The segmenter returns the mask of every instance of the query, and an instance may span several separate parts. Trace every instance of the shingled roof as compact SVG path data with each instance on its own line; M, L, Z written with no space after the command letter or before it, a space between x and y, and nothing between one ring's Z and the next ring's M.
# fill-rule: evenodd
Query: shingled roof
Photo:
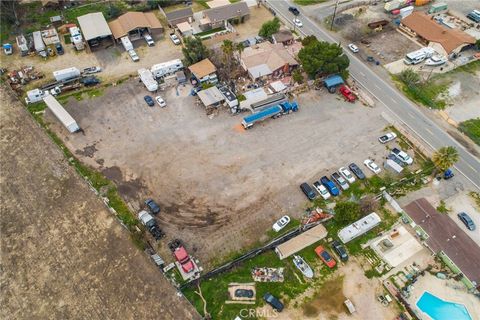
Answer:
M116 19L108 23L108 24L116 40L127 35L131 31L137 28L141 28L162 29L162 25L154 13L150 12L127 12Z
M474 281L480 284L480 248L448 215L439 213L425 198L421 198L410 203L404 209L407 214L413 219L415 223L421 227L429 236L426 242L431 249L437 253L442 251L460 268L463 273L470 281Z
M231 4L210 9L204 11L204 15L209 18L212 23L231 19L244 16L249 14L249 8L245 2L241 1L236 3Z
M415 11L405 18L401 20L401 24L414 31L417 35L431 42L439 43L445 50L448 54L460 46L466 44L471 44L475 43L475 39L466 33L458 29L451 29L439 24L431 17L422 12Z

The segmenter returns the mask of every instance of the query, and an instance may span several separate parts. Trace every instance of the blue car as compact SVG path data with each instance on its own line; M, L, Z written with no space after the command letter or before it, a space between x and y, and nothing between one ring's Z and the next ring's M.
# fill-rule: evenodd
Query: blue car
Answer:
M328 178L329 177L324 176L320 179L320 181L328 190L333 196L338 196L340 192L333 182Z
M464 212L460 212L462 213L457 214L458 217L465 225L470 231L474 231L475 229L475 225L473 221L469 216L469 215Z
M153 107L155 104L153 98L147 95L148 96L144 96L144 99L148 106Z

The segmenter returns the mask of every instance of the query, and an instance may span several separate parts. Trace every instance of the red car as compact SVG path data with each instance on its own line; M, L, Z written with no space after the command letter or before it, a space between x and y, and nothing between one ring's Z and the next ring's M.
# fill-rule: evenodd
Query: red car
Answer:
M173 253L177 261L181 264L182 268L185 273L188 273L194 270L195 267L188 254L186 250L183 246L179 246L181 247L176 248Z
M348 86L344 85L341 85L339 89L340 92L348 102L355 102L356 98L356 97Z
M336 263L336 262L332 256L321 246L318 246L315 250L315 251L322 261L330 268L331 268L335 267Z

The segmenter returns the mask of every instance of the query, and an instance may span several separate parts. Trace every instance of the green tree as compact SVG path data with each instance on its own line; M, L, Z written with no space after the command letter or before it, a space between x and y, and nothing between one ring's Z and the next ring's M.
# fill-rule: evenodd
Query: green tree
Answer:
M451 166L459 160L459 156L458 152L455 147L451 146L447 146L441 148L436 151L432 158L433 163L435 164L436 168L442 171L444 171L451 167Z
M209 57L209 53L208 50L199 38L193 37L184 38L184 46L182 49L183 54L185 58L185 65L188 66L196 63Z
M303 46L307 46L313 42L318 42L318 40L315 35L310 35L303 38L301 42Z
M299 51L298 57L305 71L310 77L314 78L318 75L325 75L339 73L345 78L349 75L347 69L349 65L349 59L343 52L342 48L337 44L320 41L311 38L306 42L309 43Z
M221 46L221 47L223 54L223 64L225 65L227 73L228 78L231 74L232 65L234 49L234 45L232 41L227 39L228 40L224 40Z
M238 53L239 57L240 60L241 58L241 56L245 48L245 46L243 42L240 42L235 45L235 49Z
M338 202L334 208L335 214L334 220L341 224L345 225L353 222L357 220L361 217L361 208L359 204L354 202L346 201L348 202Z
M475 46L478 48L476 49L480 49L480 39L477 39L475 43Z
M274 34L279 31L280 27L280 21L276 16L274 19L266 22L262 25L260 29L258 34L263 37L265 38L269 38Z
M293 71L292 76L293 80L297 83L302 84L304 80L303 74L301 69L299 68L297 68Z
M420 75L410 68L408 68L404 70L399 74L399 79L404 83L407 85L415 85L419 83L420 81Z

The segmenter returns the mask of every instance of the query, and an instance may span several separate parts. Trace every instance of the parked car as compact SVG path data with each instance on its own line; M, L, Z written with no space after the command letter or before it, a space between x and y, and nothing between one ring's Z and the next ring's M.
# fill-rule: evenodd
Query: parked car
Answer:
M337 240L334 240L331 245L334 250L343 262L348 260L348 255L346 250L344 246Z
M406 164L410 165L413 164L413 158L411 157L405 152L397 148L393 148L391 151L391 154L395 155L397 158Z
M137 54L134 50L128 50L128 53L131 58L134 62L138 62L139 60L139 58Z
M175 45L180 45L181 43L180 39L179 39L175 33L170 33L170 38Z
M302 191L307 197L310 200L314 200L316 197L317 196L315 192L308 183L302 183L300 186L300 187Z
M93 76L86 76L88 77L84 77L80 80L80 84L81 83L86 86L93 86L100 83L100 81L97 77Z
M376 174L377 174L381 172L381 169L377 164L376 165L374 161L370 159L366 159L364 162L365 166L370 170Z
M161 108L162 107L166 107L166 103L161 96L156 96L155 99Z
M465 225L470 231L474 231L476 227L473 221L467 213L463 212L457 214L458 217Z
M315 250L316 253L325 264L330 268L334 268L336 264L336 262L334 258L321 246L318 246Z
M365 174L363 172L355 163L351 163L349 166L349 169L356 175L358 179L362 180L366 178Z
M357 53L359 52L359 48L354 44L349 44L348 47L353 53Z
M398 158L394 155L393 154L389 154L387 157L387 159L389 159L400 165L400 166L405 167L403 166L407 165Z
M351 183L355 182L355 178L351 172L346 168L345 167L341 167L338 172L347 180L347 182L351 184Z
M90 67L83 69L83 74L92 74L97 73L102 71L102 68L98 66L92 66L94 67Z
M154 102L153 98L147 95L148 96L144 96L144 99L148 106L153 107L155 103Z
M303 27L303 23L297 18L295 18L294 17L293 22L295 25L296 26L300 28Z
M313 183L314 188L318 191L317 192L321 195L324 200L326 200L331 197L331 196L327 189L322 185L320 181L317 181Z
M390 132L383 135L378 138L378 139L380 143L384 144L393 140L397 138L397 137L396 133L392 132Z
M264 301L271 306L272 306L272 308L279 312L280 312L283 310L284 306L279 299L275 297L271 294L268 291L263 297Z
M342 190L346 190L349 188L349 184L348 183L338 172L334 172L332 175L332 179L340 186Z
M272 229L276 232L278 232L284 228L290 221L290 217L287 215L285 215L274 223Z
M253 298L254 294L254 291L249 289L236 289L234 293L235 296L238 297Z
M328 190L331 194L333 196L338 196L340 192L333 182L328 178L328 177L324 176L320 179L320 181Z
M155 214L155 215L159 213L160 212L160 208L158 204L152 199L148 198L150 199L145 200L145 205L147 206L151 213Z
M183 245L180 245L180 246L176 248L173 250L173 254L175 258L180 264L182 268L182 269L185 273L189 273L193 271L195 268L195 266L188 253Z
M296 16L298 16L300 13L298 9L296 7L290 6L288 9L290 12Z
M62 55L64 54L64 50L62 45L60 44L62 43L57 43L55 44L55 48L56 50L58 55Z
M155 44L154 40L153 39L150 34L146 33L143 36L145 40L146 41L148 46L154 46Z

